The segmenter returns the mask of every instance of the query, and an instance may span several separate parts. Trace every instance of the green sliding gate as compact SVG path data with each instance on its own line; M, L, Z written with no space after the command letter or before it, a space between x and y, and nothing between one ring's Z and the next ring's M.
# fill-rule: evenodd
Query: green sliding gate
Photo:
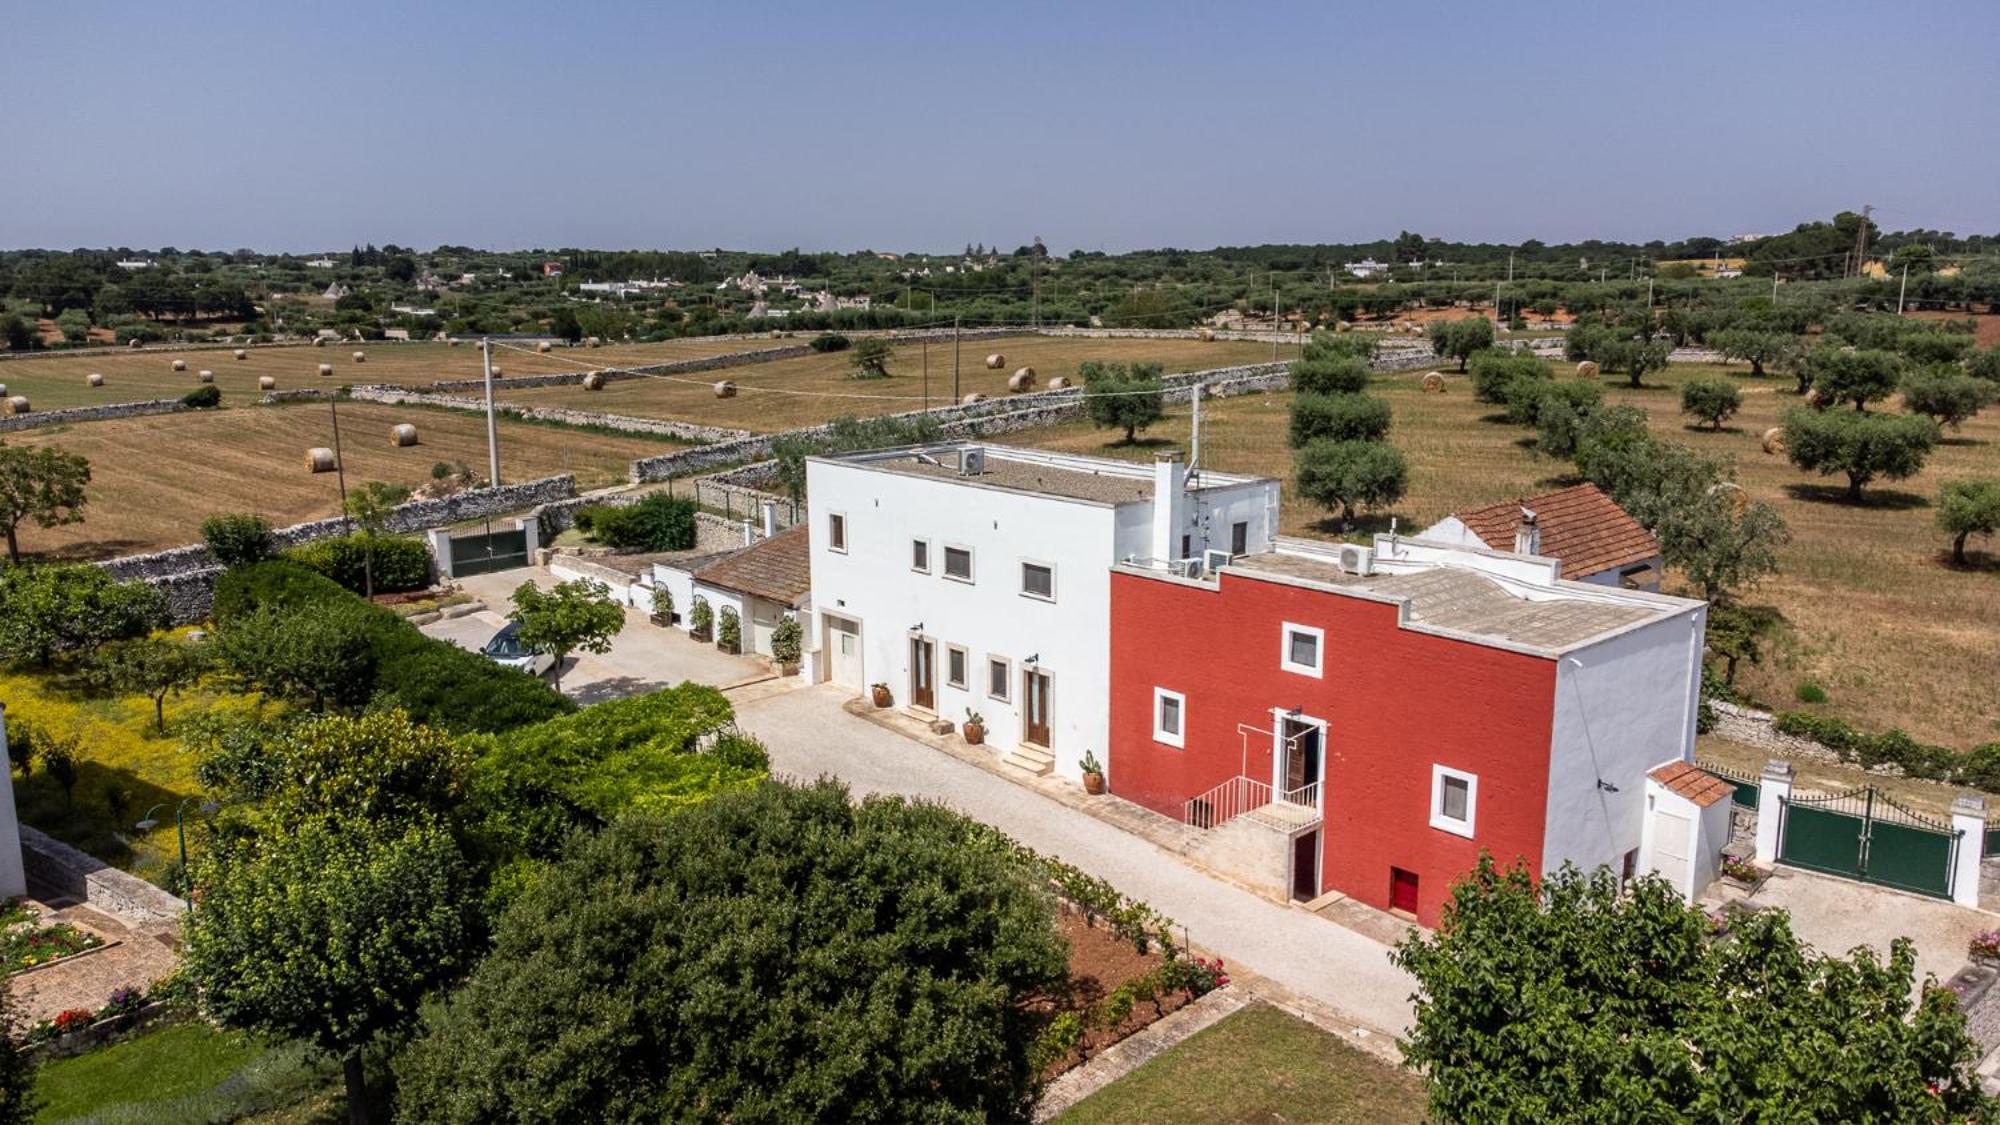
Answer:
M1760 801L1760 782L1758 778L1707 762L1697 761L1696 766L1729 782L1732 787L1732 805L1738 808L1756 811Z
M450 538L450 563L452 576L459 577L481 574L528 565L527 532L523 529Z
M1946 823L1911 812L1869 786L1843 793L1826 795L1796 794L1783 800L1778 859L1785 864L1942 898L1951 898L1959 834Z

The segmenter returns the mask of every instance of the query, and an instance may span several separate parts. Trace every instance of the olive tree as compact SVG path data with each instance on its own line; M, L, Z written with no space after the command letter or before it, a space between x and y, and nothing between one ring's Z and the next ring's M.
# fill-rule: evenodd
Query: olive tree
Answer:
M1460 373L1466 372L1470 356L1480 351L1492 347L1495 340L1495 324L1484 316L1475 316L1468 319L1431 321L1426 333L1434 352L1441 358L1457 359Z
M1941 425L1956 430L1987 406L2000 399L2000 384L1960 373L1954 368L1932 368L1912 372L1902 380L1899 388L1906 411L1929 417Z
M1796 338L1784 333L1744 328L1746 329L1721 329L1706 334L1705 342L1727 359L1747 361L1751 364L1750 376L1759 377L1766 375L1765 366L1780 364L1797 346Z
M1848 476L1848 500L1859 502L1864 486L1876 479L1902 480L1919 472L1941 436L1938 425L1929 418L1916 415L1868 414L1795 408L1786 415L1783 430L1789 459L1798 467L1826 476L1841 474Z
M2000 532L2000 479L1984 478L1950 481L1942 484L1936 519L1940 527L1952 537L1952 554L1955 565L1965 566L1967 540L1971 535L1990 536Z
M1811 387L1829 403L1852 402L1857 411L1865 411L1868 403L1884 399L1896 389L1903 362L1894 352L1874 350L1848 350L1829 344L1822 344L1811 355L1808 365L1811 375Z
M1408 469L1402 454L1390 443L1375 441L1337 441L1318 438L1298 450L1295 456L1295 476L1298 493L1321 507L1340 513L1342 531L1352 528L1356 507L1379 507L1393 504L1402 498L1408 483Z
M1707 424L1714 430L1719 431L1723 422L1736 414L1742 407L1742 393L1737 384L1725 377L1692 378L1681 386L1681 411Z
M1161 365L1152 363L1108 364L1091 361L1080 365L1079 374L1084 381L1085 403L1088 417L1097 428L1123 430L1121 444L1130 445L1136 441L1136 432L1146 428L1164 417L1164 390L1161 380Z
M1289 444L1296 449L1316 440L1327 439L1338 441L1379 441L1385 437L1391 425L1391 410L1387 402L1373 396L1357 393L1345 393L1332 395L1301 394L1294 397L1290 413Z
M4 533L10 563L20 563L18 532L23 524L31 521L45 529L82 522L87 499L85 488L91 480L90 462L81 455L68 453L56 446L33 448L10 446L0 441L0 533Z

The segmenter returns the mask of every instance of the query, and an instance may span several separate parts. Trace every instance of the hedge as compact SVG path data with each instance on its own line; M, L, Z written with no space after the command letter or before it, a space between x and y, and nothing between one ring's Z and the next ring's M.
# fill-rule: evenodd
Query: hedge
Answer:
M1908 777L1960 784L2000 794L2000 742L1988 742L1966 752L1917 741L1899 728L1876 734L1861 732L1839 718L1789 710L1778 715L1774 721L1775 733L1806 739L1833 750L1842 762L1869 768L1885 765L1897 766Z
M354 534L314 541L286 552L287 557L355 592L366 591L369 565L366 534ZM427 588L431 583L431 562L428 548L418 540L389 536L377 536L372 563L374 590L378 593L393 593Z
M376 657L376 675L367 706L371 709L403 708L415 722L455 731L501 732L573 712L577 705L534 676L498 665L484 656L426 636L389 609L362 603ZM292 560L276 560L228 570L218 579L213 614L225 631L230 620L270 604L308 612L315 604L358 597L331 580Z
M689 550L696 546L697 532L695 516L697 509L693 500L653 492L637 503L625 506L592 506L581 509L573 516L576 527L599 542L614 548L661 552Z

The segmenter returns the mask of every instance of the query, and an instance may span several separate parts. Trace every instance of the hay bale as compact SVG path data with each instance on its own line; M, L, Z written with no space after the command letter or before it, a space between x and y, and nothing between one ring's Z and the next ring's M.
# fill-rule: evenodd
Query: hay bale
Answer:
M1575 374L1579 378L1589 380L1598 379L1600 372L1599 364L1594 361L1586 360L1578 363Z
M7 385L3 383L0 383L0 399L4 399L7 394Z
M1446 382L1442 372L1433 371L1424 375L1421 380L1421 386L1424 392L1438 394L1444 393L1446 389Z
M332 364L326 363L318 364L318 374L322 377L331 377L334 373L334 368Z
M1831 404L1829 397L1818 388L1814 387L1807 392L1804 402L1811 407L1820 408Z
M102 387L105 383L104 376L100 373L93 372L87 375L87 386L94 388Z
M580 382L586 391L601 391L605 385L605 378L601 372L593 370L585 373Z
M419 445L419 439L417 429L413 424L401 423L392 427L390 433L392 444L397 447L409 447Z
M980 393L974 392L965 395L962 400L963 405L972 405L985 400L986 396Z
M781 339L783 334L778 330L774 329L769 332L769 339Z
M548 340L538 341L537 348L538 352L545 354L550 352L552 345Z
M315 347L324 347L326 343L326 338L316 336L311 343Z
M30 403L26 396L15 395L6 399L7 413L15 415L21 415L30 413Z
M1070 381L1066 377L1060 376L1053 376L1047 382L1047 387L1051 390L1057 390L1064 389L1072 385Z
M214 374L212 370L202 369L197 374L198 381L205 384L213 383L214 379Z
M274 377L266 375L259 377L258 382L259 389L263 391L270 391L276 389L276 381Z
M1213 329L1204 327L1198 331L1199 339L1203 342L1212 342L1216 339Z
M242 348L236 348L233 354L235 359L239 361L247 360L248 356L247 350Z
M1706 494L1711 497L1721 497L1727 500L1735 516L1740 517L1748 506L1748 496L1744 489L1736 483L1724 481L1710 487Z
M601 338L596 336L592 336L587 338L585 342L587 347L595 348L601 345Z
M142 342L139 338L135 337L129 341L129 348L137 349L142 347Z
M176 372L184 372L188 368L185 359L174 359L172 362L172 370Z
M1343 321L1336 321L1334 328L1335 333L1347 332L1352 330L1352 326L1349 322Z
M306 450L306 464L310 473L317 474L335 471L337 467L334 452L331 448L321 447L315 447Z
M987 355L985 359L985 368L997 370L1004 367L1005 361L1004 355L997 353Z
M458 347L460 344L460 340L454 337L452 338L448 338L447 342L449 347Z
M503 368L496 364L491 366L491 374L495 379L503 377Z
M1008 381L1008 389L1014 393L1024 393L1032 390L1034 386L1035 374L1031 368L1022 368L1013 374Z
M366 359L366 355L364 351L357 350L352 353L352 359L356 364L365 363Z
M737 387L735 382L725 380L715 383L713 388L715 396L720 399L735 398L737 394Z
M1765 453L1773 455L1783 454L1787 448L1784 432L1781 427L1772 427L1763 432L1761 439L1762 448Z

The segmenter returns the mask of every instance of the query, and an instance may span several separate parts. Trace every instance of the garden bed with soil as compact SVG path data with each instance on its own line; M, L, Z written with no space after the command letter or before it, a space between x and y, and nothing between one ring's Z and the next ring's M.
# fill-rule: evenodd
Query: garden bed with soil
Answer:
M1069 947L1069 977L1065 994L1049 1001L1052 1022L1042 1041L1042 1079L1050 1080L1189 1003L1207 991L1228 983L1218 962L1204 962L1184 952L1171 960L1156 942L1148 942L1143 952L1138 943L1108 927L1094 925L1082 912L1066 907L1059 917L1060 933Z
M44 967L102 947L106 944L100 936L65 922L50 921L43 915L41 906L22 900L9 900L0 906L0 970L9 975Z

